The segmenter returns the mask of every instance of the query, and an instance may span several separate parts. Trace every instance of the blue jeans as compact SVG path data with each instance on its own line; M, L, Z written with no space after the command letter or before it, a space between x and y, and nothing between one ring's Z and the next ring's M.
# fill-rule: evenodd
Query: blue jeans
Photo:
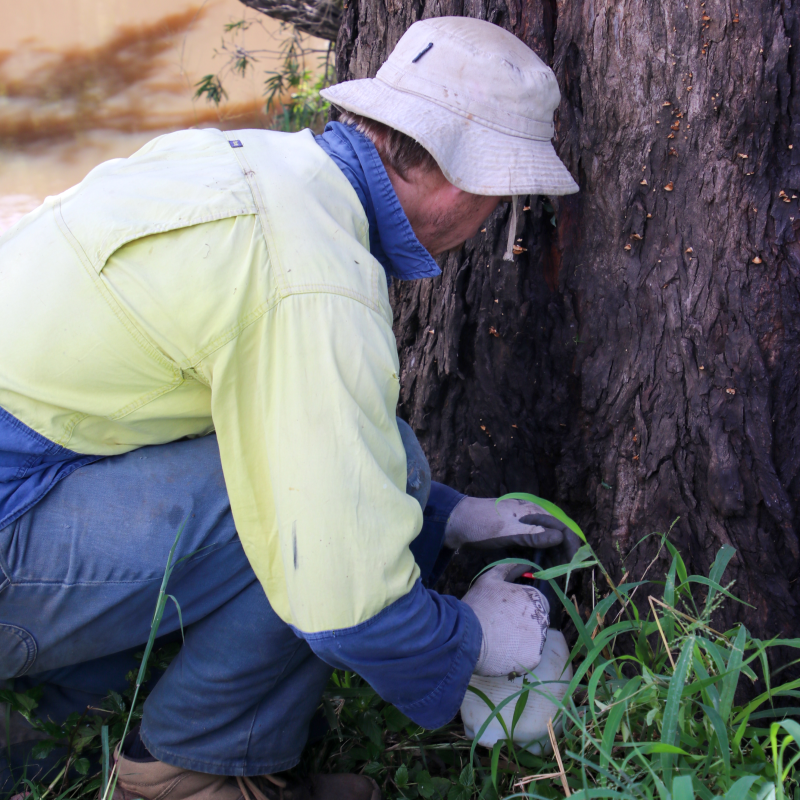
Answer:
M16 690L40 683L45 691L38 713L59 722L69 713L96 704L110 690L126 687L125 673L136 666L132 654L146 642L161 581L175 534L185 520L175 558L199 551L174 570L167 589L181 604L186 642L145 703L140 735L153 756L170 764L214 774L249 775L277 772L297 764L331 670L273 611L238 541L228 501L215 436L140 449L85 466L61 482L31 510L0 533L0 678L15 678ZM168 602L158 635L179 632L180 624L174 605ZM425 457L404 431L411 473L415 460ZM431 567L441 542L431 542L427 559ZM424 505L428 490L423 486L420 502Z

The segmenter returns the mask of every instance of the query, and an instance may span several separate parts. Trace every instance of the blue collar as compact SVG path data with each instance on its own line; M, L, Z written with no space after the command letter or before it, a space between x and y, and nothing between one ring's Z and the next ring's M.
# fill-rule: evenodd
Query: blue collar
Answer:
M363 206L368 220L371 253L383 266L389 279L408 280L438 276L442 272L434 260L417 239L403 210L377 151L370 139L352 127L333 121L327 125L323 134L316 137L316 141L338 166L351 183Z

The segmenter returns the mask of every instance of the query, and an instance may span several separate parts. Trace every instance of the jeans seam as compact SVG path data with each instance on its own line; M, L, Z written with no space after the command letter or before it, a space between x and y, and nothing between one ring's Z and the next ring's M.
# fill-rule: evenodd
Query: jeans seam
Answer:
M69 582L61 580L28 580L24 579L11 581L10 572L6 572L6 576L9 582L15 585L28 587L41 586L45 587L56 586L73 588L78 587L87 587L125 585L135 585L153 583L160 584L163 579L163 572L155 574L151 577L127 580L105 580ZM221 549L231 544L239 544L238 540L234 540L215 547L212 545L208 547L209 552L199 554L184 562L180 565L181 569L196 564L216 553ZM0 553L0 572L5 572L4 568L5 564L2 553ZM0 583L0 591L2 591L6 584ZM13 524L18 525L19 521ZM180 571L176 571L176 576Z
M288 666L291 662L294 656L303 644L307 644L304 640L298 639L296 648L286 660L280 674L278 675L270 688L277 686L288 670ZM253 731L258 710L263 702L263 697L256 705L253 713L253 717L247 735L247 743L245 753L245 761L249 760L250 749Z
M221 761L206 759L198 759L188 758L167 748L151 744L148 737L144 731L140 729L140 735L145 745L152 755L159 760L174 766L195 771L208 772L208 767L213 767L222 771L210 774L228 776L235 774L245 775L245 768L248 775L259 775L266 771L271 772L280 772L291 768L299 762L301 753L278 762L258 761L254 765L250 765L247 758L236 760L240 766L235 766L229 761ZM162 757L167 756L169 760Z
M4 553L0 549L0 573L4 578L4 580L0 581L0 592L4 591L9 586L12 584L11 571ZM5 530L11 527L11 533L10 540L13 540L16 533L19 522L17 521L8 526Z
M0 629L4 629L8 633L17 637L24 646L27 653L25 662L23 665L12 678L20 677L26 674L32 667L36 660L38 653L38 646L32 634L26 629L14 624L0 622Z

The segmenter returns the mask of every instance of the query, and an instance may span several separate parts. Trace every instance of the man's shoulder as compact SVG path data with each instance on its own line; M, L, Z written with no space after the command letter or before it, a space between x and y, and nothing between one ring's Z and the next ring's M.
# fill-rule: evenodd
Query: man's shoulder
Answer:
M321 292L330 292L350 296L391 318L383 269L369 252L369 227L362 204L346 177L315 140L312 132L307 130L296 134L280 134L264 131L235 131L228 134L238 145L233 149L258 205L258 211L282 296Z
M180 131L158 137L127 158L104 162L91 171L81 183L55 199L55 209L60 226L80 248L93 270L100 272L110 256L127 243L148 236L230 217L256 213L256 205L236 159L230 155L230 144L222 131L208 129Z

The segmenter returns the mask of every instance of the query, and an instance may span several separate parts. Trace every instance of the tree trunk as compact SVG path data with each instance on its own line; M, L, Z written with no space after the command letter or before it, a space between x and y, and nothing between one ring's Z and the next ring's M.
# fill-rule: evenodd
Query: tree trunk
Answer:
M800 635L798 517L800 506L800 245L797 240L800 155L797 53L800 41L796 0L621 0L348 0L337 43L338 79L372 77L407 27L419 18L449 14L477 16L508 28L554 67L563 95L556 122L557 150L580 185L581 193L564 199L531 197L516 235L527 250L510 265L501 260L510 214L498 211L480 235L444 260L441 279L396 284L392 291L402 369L401 415L408 417L429 457L435 478L476 496L526 490L554 500L579 522L612 574L639 577L657 552L658 538L645 535L669 530L690 571L705 574L722 544L738 550L724 577L753 608L728 606L722 625L741 618L756 635ZM665 550L648 575L662 578L669 558Z

